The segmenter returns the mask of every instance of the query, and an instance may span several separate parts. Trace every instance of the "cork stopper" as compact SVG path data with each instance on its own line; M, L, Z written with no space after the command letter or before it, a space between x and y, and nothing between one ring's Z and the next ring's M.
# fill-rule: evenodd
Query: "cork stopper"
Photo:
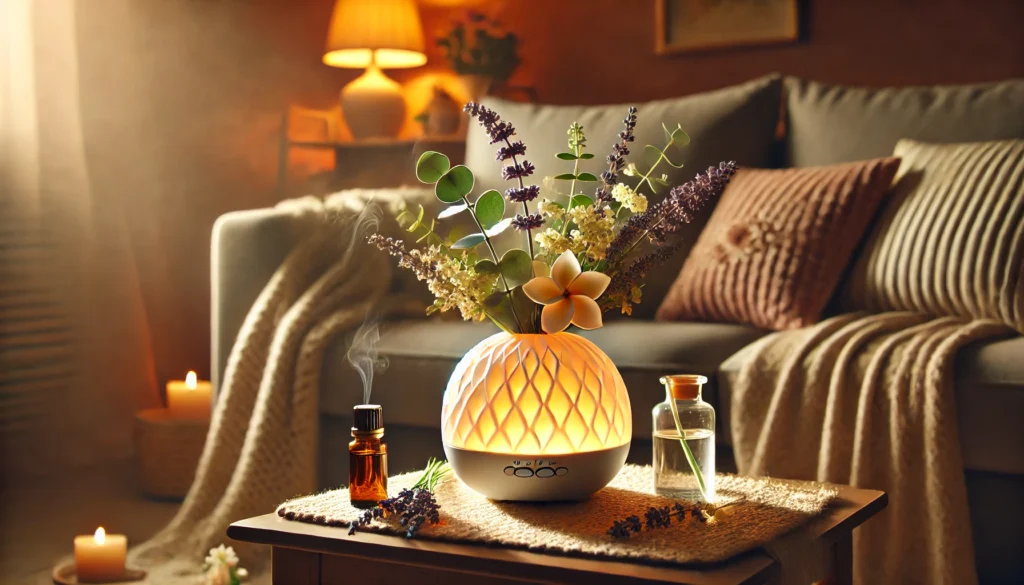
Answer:
M366 404L354 406L353 413L354 425L353 430L359 432L371 432L383 429L383 421L382 408L380 405Z
M668 393L676 400L695 400L701 397L702 386L708 381L706 377L701 375L682 374L660 377L660 382L664 384Z

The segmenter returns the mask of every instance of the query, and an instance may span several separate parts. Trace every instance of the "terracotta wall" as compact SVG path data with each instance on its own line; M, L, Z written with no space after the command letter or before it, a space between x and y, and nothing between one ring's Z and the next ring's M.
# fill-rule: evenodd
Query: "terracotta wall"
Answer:
M116 190L132 223L134 249L150 323L157 377L160 381L191 368L209 374L209 233L215 218L226 211L274 204L280 114L289 103L322 108L334 104L338 90L357 73L327 68L319 62L332 0L95 0L80 2L78 20L83 113L94 188ZM1019 26L1024 20L1024 3L1017 0L822 0L803 2L805 40L793 45L729 50L682 56L658 56L653 53L654 0L511 0L477 3L521 35L523 65L512 82L534 86L542 101L591 103L636 101L680 95L735 83L773 70L834 82L869 85L970 82L1024 75L1024 53ZM422 10L428 35L444 28L455 0L431 0ZM431 65L421 70L395 73L396 78L423 89L423 75L437 71L438 55L431 49Z

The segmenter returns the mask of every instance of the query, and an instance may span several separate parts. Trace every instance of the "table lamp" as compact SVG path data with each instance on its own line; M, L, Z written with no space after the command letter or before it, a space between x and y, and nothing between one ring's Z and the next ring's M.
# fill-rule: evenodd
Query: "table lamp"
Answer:
M344 68L365 68L365 72L342 89L340 98L342 113L355 139L380 138L392 138L398 135L405 118L405 104L400 85L383 74L381 68L408 68L423 65L426 61L423 35L419 15L414 0L336 0L331 19L323 62L330 66Z

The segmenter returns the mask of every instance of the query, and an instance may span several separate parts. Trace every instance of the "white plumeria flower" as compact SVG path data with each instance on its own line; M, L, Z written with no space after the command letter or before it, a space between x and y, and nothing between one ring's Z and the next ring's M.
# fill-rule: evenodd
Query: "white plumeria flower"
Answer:
M583 272L579 263L572 251L566 251L559 256L551 267L549 276L547 266L542 262L534 262L535 277L523 286L523 291L530 299L539 304L545 305L541 317L542 329L550 335L563 331L571 323L585 330L600 328L603 324L601 309L595 301L606 289L610 282L610 277L602 273L594 271Z

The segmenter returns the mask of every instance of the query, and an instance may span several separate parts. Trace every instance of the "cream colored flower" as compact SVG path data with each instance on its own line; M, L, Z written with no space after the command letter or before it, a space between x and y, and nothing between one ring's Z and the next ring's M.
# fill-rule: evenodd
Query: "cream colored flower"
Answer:
M610 277L602 273L594 271L583 272L578 261L572 252L567 251L561 254L551 267L550 276L542 275L547 267L542 263L534 262L534 269L536 277L523 286L523 290L530 299L545 306L542 312L541 321L542 329L549 334L561 332L571 323L583 329L596 329L603 325L601 311L595 300L603 294L610 282Z
M233 568L238 565L239 560L235 552L232 547L221 544L215 548L211 548L208 555L205 560L206 564L211 566L222 565Z
M594 260L604 259L607 248L615 237L615 215L610 208L606 207L599 208L595 205L573 207L567 214L578 228L570 231L574 252L579 253L585 251L588 257Z
M620 203L630 211L634 213L642 213L646 211L648 206L648 202L645 196L635 191L627 185L618 182L613 188L611 194L614 200Z

